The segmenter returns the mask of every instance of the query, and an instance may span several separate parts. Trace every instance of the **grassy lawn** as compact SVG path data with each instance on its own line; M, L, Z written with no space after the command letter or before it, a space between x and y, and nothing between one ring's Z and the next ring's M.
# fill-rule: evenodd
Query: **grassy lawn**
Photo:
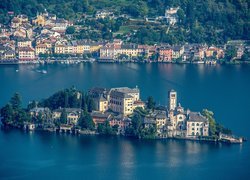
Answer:
M134 30L129 26L121 26L118 32L116 33L121 34L123 34L131 32L131 30Z

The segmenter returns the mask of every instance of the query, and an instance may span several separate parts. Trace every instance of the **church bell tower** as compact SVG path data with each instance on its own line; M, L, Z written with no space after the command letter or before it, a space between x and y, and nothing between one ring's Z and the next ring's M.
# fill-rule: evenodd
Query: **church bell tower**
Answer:
M169 101L169 110L175 110L175 109L177 106L177 92L173 90L172 90L170 91L169 92L169 97L168 95Z

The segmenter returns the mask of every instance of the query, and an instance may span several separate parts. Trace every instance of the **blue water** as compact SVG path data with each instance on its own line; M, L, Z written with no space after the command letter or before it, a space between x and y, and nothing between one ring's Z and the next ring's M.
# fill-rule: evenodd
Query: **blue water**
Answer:
M0 178L13 179L32 179L57 178L64 179L68 178L95 179L189 179L250 179L250 149L249 142L242 145L219 145L203 143L168 140L160 141L144 141L121 138L59 136L54 134L26 133L15 131L0 131ZM250 66L235 66L219 65L215 66L195 65L151 64L98 64L94 63L69 66L63 65L57 65L41 66L35 65L12 66L8 65L0 66L0 106L4 105L14 93L18 91L22 94L24 104L31 100L47 97L57 90L74 85L79 89L86 90L95 86L113 87L122 86L134 87L138 85L141 90L141 95L144 100L151 94L159 105L167 105L167 91L172 88L178 91L178 99L184 107L197 111L207 108L214 111L216 120L233 130L235 134L250 138L250 120L249 116L250 104ZM34 69L45 69L49 72L45 74L38 73Z

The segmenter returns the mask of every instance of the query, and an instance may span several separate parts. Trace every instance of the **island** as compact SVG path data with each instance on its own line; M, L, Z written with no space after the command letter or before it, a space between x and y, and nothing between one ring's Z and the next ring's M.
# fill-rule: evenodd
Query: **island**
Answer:
M22 106L21 96L16 92L8 103L1 108L1 117L2 128L13 128L22 129L28 131L47 131L63 133L92 135L127 136L142 139L165 139L170 138L177 139L201 141L220 143L220 142L231 143L242 143L244 138L234 136L231 130L223 126L215 121L213 112L205 109L200 112L194 112L181 106L177 98L177 92L173 90L168 91L168 106L157 106L152 96L149 96L145 102L140 99L140 89L136 86L135 88L123 87L109 88L95 87L86 92L81 91L73 87L58 91L48 98L38 101L32 100L25 109Z

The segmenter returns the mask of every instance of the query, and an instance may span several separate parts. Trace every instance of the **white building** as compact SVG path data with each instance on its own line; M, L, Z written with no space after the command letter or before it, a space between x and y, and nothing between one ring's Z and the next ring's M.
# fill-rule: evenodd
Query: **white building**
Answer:
M169 92L169 97L168 95L169 99L169 110L175 110L175 109L177 106L177 92L173 90L172 90L170 91Z
M188 114L187 125L187 137L207 136L209 136L209 123L207 119L198 112L191 112Z

